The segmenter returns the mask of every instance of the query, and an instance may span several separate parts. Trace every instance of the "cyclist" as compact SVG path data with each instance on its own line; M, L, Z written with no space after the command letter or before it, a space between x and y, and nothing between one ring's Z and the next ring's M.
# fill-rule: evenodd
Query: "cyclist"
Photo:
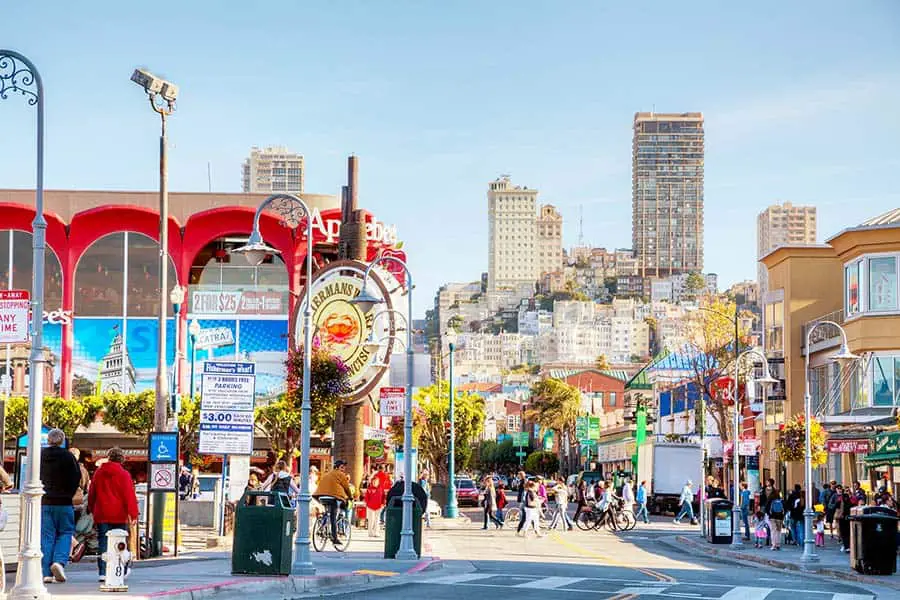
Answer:
M333 543L338 544L336 521L337 514L341 503L347 504L353 495L347 472L347 463L341 459L334 462L334 468L320 478L317 488L313 496L328 511L331 530L331 538Z

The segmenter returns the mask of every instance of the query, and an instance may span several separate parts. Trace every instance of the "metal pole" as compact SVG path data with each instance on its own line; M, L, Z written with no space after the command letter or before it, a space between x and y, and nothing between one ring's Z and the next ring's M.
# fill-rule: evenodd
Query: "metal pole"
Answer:
M449 343L449 406L450 436L448 454L448 495L446 509L446 514L447 518L458 518L458 504L456 496L455 473L455 394L453 374L455 343Z
M810 344L811 334L821 322L814 325L807 331L805 349L806 349L804 379L805 384L804 397L805 432L805 488L806 506L803 513L804 519L804 537L802 561L807 563L818 562L819 557L815 552L813 533L813 520L815 515L812 504L812 492L811 488L812 480L811 413L811 400L809 378L810 356ZM843 335L843 330L838 326ZM846 337L843 342L846 344Z
M154 431L162 431L166 430L168 401L166 352L167 348L167 303L168 281L168 202L167 179L167 149L166 114L165 110L157 110L161 118L161 129L159 153L159 200L160 222L159 263L159 299L160 303L158 317L158 357L156 385L156 398L154 414ZM152 494L152 556L158 556L162 554L163 543L164 493L156 492ZM151 106L155 106L151 97Z
M218 535L223 537L225 534L225 513L226 515L225 505L227 500L226 497L227 473L228 465L228 454L223 454L221 482L219 514Z
M733 391L734 413L732 446L733 474L732 488L733 492L733 502L732 519L733 523L732 540L732 546L743 546L743 539L741 529L741 501L739 488L740 476L740 465L738 441L740 437L739 433L740 421L740 406L738 380L739 376L740 349L739 330L739 323L737 315L737 308L735 305L734 330L734 372Z
M42 581L40 536L41 532L41 512L40 499L44 492L40 476L40 435L42 418L44 371L46 361L43 351L43 317L46 220L43 213L44 121L43 84L39 72L32 62L19 53L8 50L0 50L0 98L6 98L8 92L17 91L26 97L29 105L36 105L36 182L35 215L33 222L33 257L31 347L29 363L28 464L27 482L20 493L23 497L22 532L15 587L9 592L9 598L51 598Z
M301 488L298 505L298 534L295 539L294 560L291 572L296 575L314 575L316 570L311 560L310 551L310 530L309 523L310 491L309 487L311 406L310 399L312 332L311 288L313 280L313 235L311 214L309 208L297 198L306 212L306 270L305 303L303 315L304 345L301 420L301 451L300 464ZM257 211L255 230L258 225L259 211Z
M194 376L195 372L195 367L196 349L195 345L196 341L196 337L194 334L190 334L191 346L190 380L190 393L189 395L192 400L195 398Z
M412 488L413 460L412 462L413 442L412 392L413 382L413 361L412 330L411 323L413 307L413 283L410 271L406 266L408 306L408 318L411 322L407 327L407 347L406 351L407 365L407 380L404 421L404 492L402 497L403 507L400 546L396 556L397 560L414 560L418 558L414 546L413 517L413 505L414 499Z

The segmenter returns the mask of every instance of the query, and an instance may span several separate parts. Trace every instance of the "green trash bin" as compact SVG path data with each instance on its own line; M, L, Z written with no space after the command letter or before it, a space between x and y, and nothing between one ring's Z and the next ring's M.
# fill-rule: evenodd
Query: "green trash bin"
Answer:
M295 512L290 503L289 497L280 492L258 491L246 491L235 507L231 574L276 575L290 575L292 559L293 537L295 530Z
M402 526L402 498L398 496L391 499L390 503L385 509L385 535L384 558L393 560L399 550ZM422 539L422 522L423 512L418 503L413 501L413 516L414 548L417 555L421 557Z

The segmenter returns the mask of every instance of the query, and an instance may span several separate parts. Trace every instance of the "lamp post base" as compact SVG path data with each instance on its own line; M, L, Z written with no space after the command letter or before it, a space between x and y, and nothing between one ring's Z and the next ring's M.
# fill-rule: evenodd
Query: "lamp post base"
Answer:
M731 545L733 547L742 547L744 544L741 529L742 520L741 517L742 515L740 507L735 504L732 510L732 519L733 523L732 536L733 537Z

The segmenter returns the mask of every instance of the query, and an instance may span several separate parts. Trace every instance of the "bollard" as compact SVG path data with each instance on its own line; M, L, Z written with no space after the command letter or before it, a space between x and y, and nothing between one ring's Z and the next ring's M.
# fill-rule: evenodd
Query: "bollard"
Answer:
M128 533L121 529L112 529L107 532L107 551L103 553L103 559L106 563L106 575L104 583L100 585L100 590L106 592L124 592L129 589L124 580L128 573L131 559L131 555L126 542Z

